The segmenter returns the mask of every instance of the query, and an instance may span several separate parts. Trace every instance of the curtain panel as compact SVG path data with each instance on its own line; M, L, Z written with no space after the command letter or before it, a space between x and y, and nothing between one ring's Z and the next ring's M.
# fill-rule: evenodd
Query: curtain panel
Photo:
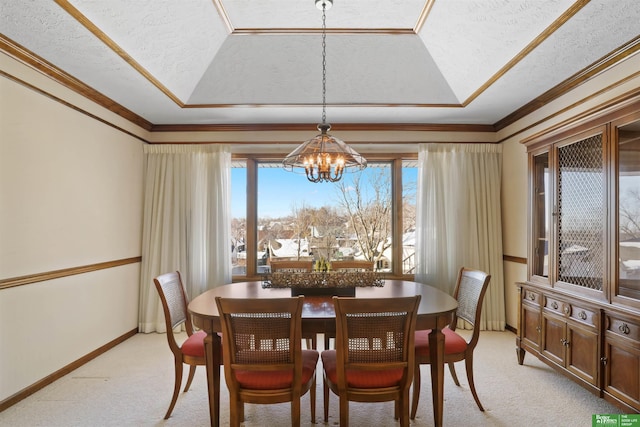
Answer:
M504 330L506 321L502 254L501 183L502 159L502 146L495 144L446 144L426 143L419 146L417 204L416 247L416 281L427 283L453 294L458 272L461 267L483 270L491 275L490 285L485 296L480 327L484 330Z
M145 160L144 199L140 293L139 328L141 332L166 332L162 306L152 279L161 274L177 270L181 272L188 297L191 299L210 288L231 282L230 228L230 177L231 157L229 145L144 145Z

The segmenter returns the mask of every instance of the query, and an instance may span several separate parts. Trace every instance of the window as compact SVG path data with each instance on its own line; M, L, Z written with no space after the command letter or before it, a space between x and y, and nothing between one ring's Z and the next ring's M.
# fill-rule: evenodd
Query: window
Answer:
M231 238L232 276L241 276L246 275L246 232L247 228L246 226L247 210L246 206L247 194L247 184L246 161L239 161L235 160L232 162L231 175Z
M417 177L418 173L417 162L414 160L404 160L402 163L402 254L401 260L403 274L415 274L415 253L416 211Z
M314 260L362 259L373 261L377 271L396 275L413 274L414 265L415 203L417 172L415 160L407 161L389 159L369 160L368 167L361 172L346 173L338 183L311 183L301 174L290 173L282 168L280 160L251 160L245 161L234 161L232 173L232 233L235 248L233 276L251 276L268 272L268 259L307 259ZM394 191L395 179L402 185L402 191ZM394 221L401 225L394 228Z

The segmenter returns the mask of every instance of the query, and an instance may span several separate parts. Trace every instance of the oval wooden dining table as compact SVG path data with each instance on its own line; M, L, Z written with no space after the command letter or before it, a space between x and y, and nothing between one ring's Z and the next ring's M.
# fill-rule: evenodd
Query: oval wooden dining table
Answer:
M431 364L432 394L435 426L442 426L443 418L444 368L444 335L440 330L449 324L458 305L453 297L435 287L411 281L393 280L385 280L383 286L356 287L355 298L385 298L421 295L421 302L418 310L416 327L418 330L429 329L433 330L429 336ZM238 298L259 298L263 299L291 297L291 289L263 287L263 281L253 281L235 283L218 287L207 291L193 299L188 306L195 325L207 333L205 340L206 369L211 426L219 427L220 400L219 396L220 384L220 376L219 361L213 358L221 354L221 340L217 333L222 331L219 315L215 301L215 297ZM303 332L335 333L335 314L331 296L305 296L302 317Z

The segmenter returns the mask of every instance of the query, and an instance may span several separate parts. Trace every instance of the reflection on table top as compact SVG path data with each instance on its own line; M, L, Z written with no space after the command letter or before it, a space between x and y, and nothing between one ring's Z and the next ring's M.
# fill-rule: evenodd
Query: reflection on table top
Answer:
M450 315L457 307L457 301L451 296L446 293L431 286L411 281L393 280L385 280L384 286L356 287L356 298L385 298L421 295L421 301L418 312L419 323L417 327L421 327L419 318L427 316L433 317L439 314ZM281 298L291 296L291 288L264 288L262 281L253 281L230 284L209 290L194 299L189 305L189 311L197 318L214 320L217 324L218 313L215 302L217 296L232 298ZM307 296L305 300L302 316L304 320L326 320L335 318L332 300L332 296ZM201 322L194 319L201 328Z

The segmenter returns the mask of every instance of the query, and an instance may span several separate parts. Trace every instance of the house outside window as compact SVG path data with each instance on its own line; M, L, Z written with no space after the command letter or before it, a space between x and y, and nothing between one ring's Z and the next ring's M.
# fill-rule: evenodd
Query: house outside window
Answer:
M234 159L232 170L232 218L231 223L233 275L235 281L269 272L270 260L311 260L315 263L320 260L367 260L373 262L375 270L390 276L413 275L415 263L415 195L417 172L414 160L390 159L370 159L367 168L360 172L346 173L338 183L310 183L303 174L292 173L283 169L280 161Z

